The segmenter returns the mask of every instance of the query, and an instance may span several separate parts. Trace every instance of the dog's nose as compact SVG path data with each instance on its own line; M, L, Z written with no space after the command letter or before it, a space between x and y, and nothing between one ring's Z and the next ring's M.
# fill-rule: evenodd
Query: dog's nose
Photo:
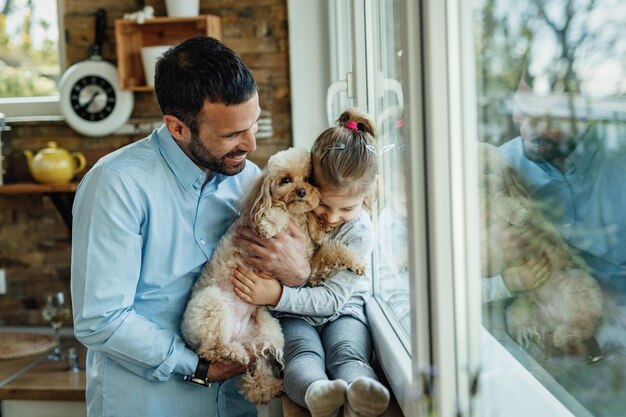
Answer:
M306 190L302 188L298 188L296 191L297 196L301 198L305 197L306 195Z

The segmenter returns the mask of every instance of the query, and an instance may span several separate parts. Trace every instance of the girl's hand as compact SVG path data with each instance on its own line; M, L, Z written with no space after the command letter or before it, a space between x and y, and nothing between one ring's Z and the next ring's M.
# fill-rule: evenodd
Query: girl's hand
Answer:
M266 305L275 306L279 301L282 294L282 284L277 280L262 272L256 273L251 270L239 267L234 269L230 280L234 287L235 294L244 301L251 304L260 305Z

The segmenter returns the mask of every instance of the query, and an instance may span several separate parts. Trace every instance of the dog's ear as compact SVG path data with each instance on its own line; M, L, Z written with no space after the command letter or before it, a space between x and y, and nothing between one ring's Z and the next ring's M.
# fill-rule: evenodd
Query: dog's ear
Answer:
M320 222L318 217L312 210L307 213L307 227L309 235L313 242L320 244L324 236L332 228L323 226Z
M271 188L273 181L273 177L264 172L255 182L246 195L241 205L241 215L246 223L254 225L258 224L263 212L272 206Z

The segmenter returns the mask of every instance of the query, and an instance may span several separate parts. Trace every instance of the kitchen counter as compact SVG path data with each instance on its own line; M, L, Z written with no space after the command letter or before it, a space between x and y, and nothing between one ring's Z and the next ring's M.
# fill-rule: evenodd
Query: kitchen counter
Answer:
M85 395L85 348L74 339L63 340L62 350L66 354L69 347L73 346L77 348L79 356L79 363L81 370L77 372L68 371L68 364L66 360L57 362L47 361L47 354L11 360L0 361L0 400L41 400L64 401L84 401Z
M2 385L2 381L4 381L34 361L37 358L32 356L31 357L9 360L0 360L0 386Z

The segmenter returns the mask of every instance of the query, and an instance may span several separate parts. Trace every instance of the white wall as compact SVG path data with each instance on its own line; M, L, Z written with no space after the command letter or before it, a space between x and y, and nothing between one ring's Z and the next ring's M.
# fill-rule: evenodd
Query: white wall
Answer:
M316 137L320 133L328 126L326 119L326 90L330 82L330 74L328 2L319 0L288 0L288 13L289 29L291 93L293 145L299 147L310 148Z

